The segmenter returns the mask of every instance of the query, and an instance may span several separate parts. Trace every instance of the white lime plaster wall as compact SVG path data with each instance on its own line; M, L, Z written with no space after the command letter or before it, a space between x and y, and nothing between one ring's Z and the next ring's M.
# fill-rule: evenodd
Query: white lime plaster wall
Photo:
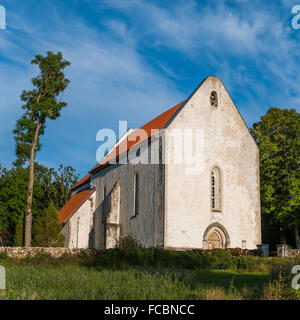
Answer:
M255 248L261 241L260 199L259 174L259 150L241 116L220 80L214 77L208 77L193 94L187 103L179 112L170 124L166 131L166 155L173 154L175 148L180 147L177 142L174 146L171 137L173 129L181 130L185 129L202 130L204 137L202 170L200 174L189 175L187 169L191 166L184 164L176 164L172 161L166 165L165 178L165 224L164 247L203 248L203 234L209 225L216 222L220 223L228 232L230 239L230 247L242 247L242 241L246 240L246 247L250 249ZM221 169L222 190L221 195L221 212L215 212L211 210L210 183L210 171L215 166ZM213 107L210 102L210 96L213 89L218 95L218 107Z
M95 210L96 192L94 192L90 197L78 210L70 219L63 229L62 232L65 236L66 241L65 246L71 249L78 248L83 248L81 249L89 248L90 238L90 234L92 230L93 224L93 214Z

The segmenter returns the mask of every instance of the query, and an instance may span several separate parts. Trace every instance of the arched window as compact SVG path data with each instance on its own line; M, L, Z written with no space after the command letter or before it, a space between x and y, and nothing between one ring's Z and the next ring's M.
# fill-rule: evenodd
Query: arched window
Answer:
M212 169L211 174L211 204L212 210L217 211L221 211L221 178L220 169L216 167Z
M217 107L218 105L218 96L216 91L212 91L211 94L210 98L210 102L212 106Z

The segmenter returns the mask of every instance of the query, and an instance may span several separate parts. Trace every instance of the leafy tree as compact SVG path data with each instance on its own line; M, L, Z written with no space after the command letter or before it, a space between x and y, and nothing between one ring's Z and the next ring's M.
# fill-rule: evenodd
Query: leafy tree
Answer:
M32 213L32 205L34 181L34 164L36 152L41 149L40 136L44 134L46 126L46 119L56 120L60 115L61 109L67 105L65 102L61 101L61 96L70 81L65 78L63 71L70 63L63 59L61 52L55 53L48 51L46 56L38 55L32 60L32 64L38 65L40 72L38 76L32 79L34 89L29 91L24 91L21 95L21 99L24 103L23 108L25 111L22 117L18 120L14 131L16 144L16 154L17 158L16 165L22 165L29 161L30 173L28 187L25 222L25 246L29 247L31 243Z
M60 210L67 202L71 196L70 188L78 182L79 176L75 174L75 170L70 166L66 166L60 165L58 171L53 170L55 169L50 169L47 175L46 174L42 176L45 193L48 200L53 202L57 210Z
M45 211L44 215L38 218L34 228L34 245L44 247L63 247L65 239L61 233L62 226L59 220L58 214L52 202Z
M19 220L19 216L25 211L26 205L27 192L29 175L29 170L22 167L16 167L6 171L6 174L1 177L0 182L1 187L0 190L0 218L3 230L4 228L13 232L15 227ZM36 204L44 200L39 198L40 189L38 185L37 185L35 190L33 208L36 213L38 205Z
M24 216L22 213L19 218L18 224L17 224L15 233L14 238L14 245L17 246L22 247L24 243Z
M3 169L3 175L0 174L0 236L4 231L8 231L14 238L15 245L24 246L24 213L26 206L29 175L29 168L15 167L10 170ZM73 168L60 166L59 171L56 171L35 163L35 186L33 194L32 210L34 221L40 216L44 215L44 211L52 201L58 210L68 201L70 196L69 186L77 183L78 178ZM61 189L66 190L65 200L66 202L62 202L60 197L61 193ZM63 181L64 186L60 185Z
M294 229L297 247L299 247L300 205L300 114L293 109L289 109L270 108L265 115L261 117L261 120L253 125L252 133L260 148L260 162L262 214L269 216L268 220L281 227L282 233L286 230L290 228ZM284 235L282 240L285 241Z
M0 239L1 237L0 241L1 242L2 242L2 238L1 238L2 233L5 229L7 226L5 215L6 210L5 205L5 203L2 203L0 200ZM0 165L0 193L5 183L5 177L7 172L6 169L1 166L1 163ZM1 244L0 242L0 246Z
M79 177L80 176L76 175L75 170L70 166L64 166L60 165L58 172L54 172L55 180L54 179L54 184L56 192L55 197L55 201L57 209L59 210L69 201L71 197L71 193L70 191L71 187L75 185L78 181Z
M0 163L0 177L4 176L5 175L7 170L3 167L2 167Z

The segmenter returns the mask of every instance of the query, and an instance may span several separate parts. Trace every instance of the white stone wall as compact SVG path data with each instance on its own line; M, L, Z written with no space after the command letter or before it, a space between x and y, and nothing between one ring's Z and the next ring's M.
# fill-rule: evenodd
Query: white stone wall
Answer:
M97 190L96 210L94 216L94 243L92 248L104 250L106 240L105 236L107 231L106 218L109 212L109 207L110 195L115 186L119 181L120 187L120 196L119 213L120 231L118 236L123 237L131 234L146 247L159 246L163 246L163 209L164 211L163 198L164 187L163 178L164 171L162 165L140 164L126 164L121 165L112 165L92 177L91 183ZM139 210L138 215L134 216L134 180L137 173L139 174Z
M191 166L183 164L167 164L165 172L166 179L165 192L165 222L164 247L202 248L205 229L212 223L219 222L227 231L230 238L230 247L242 247L242 241L246 240L246 247L250 249L255 248L261 241L260 201L259 180L259 153L258 148L251 136L242 118L220 80L214 77L208 77L194 93L188 102L172 121L166 131L166 154L174 154L174 148L180 148L180 141L175 145L169 142L173 128L181 130L186 128L195 130L199 129L204 133L203 158L203 171L199 174L189 175L186 168ZM213 212L211 208L210 185L210 170L216 166L221 170L222 187L221 212ZM210 97L212 89L218 93L218 107L211 106Z
M191 171L191 166L186 164L169 164L165 165L145 164L112 165L91 177L90 186L97 188L92 197L94 207L91 209L91 202L87 201L70 220L63 230L68 239L68 247L104 249L106 245L107 229L107 216L111 204L107 203L114 187L119 181L119 225L117 237L132 234L146 247L159 246L178 248L203 248L203 238L205 231L209 225L218 223L224 227L229 235L230 241L229 247L242 247L242 242L246 240L246 248L253 249L261 242L260 202L259 185L259 155L258 148L250 134L241 116L220 80L214 77L209 77L204 81L174 118L169 123L164 140L166 157L176 151L180 155L185 146L192 140L187 137L186 141L177 137L174 144L170 143L173 130L181 131L188 128L193 133L198 132L197 139L204 142L200 146L198 158L200 171L196 174ZM211 208L210 171L217 166L221 172L221 212L214 212ZM137 172L139 176L139 214L134 216L134 179ZM213 107L209 101L212 89L218 93L218 107ZM196 153L189 155L190 161Z
M110 210L106 215L106 220L105 218L106 226L106 247L107 249L112 248L114 248L118 242L120 237L120 182L118 181L115 185L110 195Z
M65 246L70 249L77 248L85 249L90 247L89 243L90 241L90 234L92 230L93 224L93 215L95 210L96 192L94 192L90 197L79 209L70 219L61 232L65 235L66 241Z

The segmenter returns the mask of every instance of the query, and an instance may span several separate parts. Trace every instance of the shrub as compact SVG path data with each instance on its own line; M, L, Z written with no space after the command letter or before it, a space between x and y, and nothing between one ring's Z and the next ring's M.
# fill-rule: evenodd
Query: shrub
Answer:
M20 216L17 224L15 233L14 238L14 242L15 246L17 246L22 247L24 244L24 214L21 214Z
M57 212L52 202L45 211L44 216L38 218L34 230L34 245L42 247L61 247L64 245L65 237L60 233L62 227L60 222L58 216Z
M142 248L142 246L140 242L131 234L128 235L124 237L119 237L121 238L117 241L116 248L122 249L135 248Z
M6 252L0 252L0 260L6 260L8 257Z
M171 268L182 268L194 270L201 269L216 269L255 270L256 267L260 258L249 256L243 256L235 257L227 251L218 249L212 250L177 251L169 250L165 250L158 248L144 248L131 244L135 244L131 241L122 242L122 245L114 249L110 249L105 251L95 258L94 264L98 266L105 267L123 268L127 266L155 266ZM263 265L267 264L264 260Z
M236 256L261 256L262 254L263 253L259 250L255 249L252 250L239 248L229 248L225 250L231 254L231 255Z
M211 269L228 269L232 267L233 265L234 264L232 255L228 252L224 250L218 249L214 249L216 250L211 250L206 253L208 263Z

